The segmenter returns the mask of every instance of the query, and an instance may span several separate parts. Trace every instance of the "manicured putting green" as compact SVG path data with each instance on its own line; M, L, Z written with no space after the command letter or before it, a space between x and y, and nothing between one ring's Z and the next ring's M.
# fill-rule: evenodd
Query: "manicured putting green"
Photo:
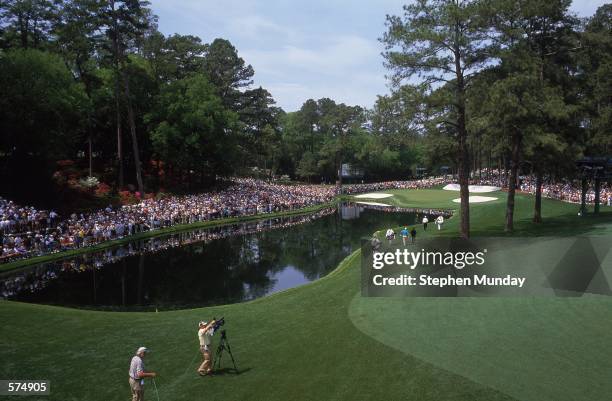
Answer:
M605 400L612 390L612 383L608 380L612 364L612 321L609 317L612 302L609 298L600 296L587 296L578 299L568 298L450 298L446 299L408 298L364 298L356 294L350 308L351 318L357 328L384 344L445 370L455 373L482 385L496 389L516 399L537 401L582 400Z

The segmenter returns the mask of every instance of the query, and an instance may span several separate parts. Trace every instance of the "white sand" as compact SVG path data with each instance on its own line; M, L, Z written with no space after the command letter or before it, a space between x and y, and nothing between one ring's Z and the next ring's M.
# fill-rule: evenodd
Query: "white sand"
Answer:
M468 188L469 192L478 193L482 193L493 192L501 190L501 188L499 187L491 186L469 185ZM445 190L452 191L460 191L460 187L459 184L449 184L442 188Z
M493 201L499 199L495 197L477 196L469 196L469 203L480 203ZM454 203L461 203L461 198L452 199Z
M388 207L392 205L382 203L374 202L357 201L356 203L359 204L371 205L376 206L383 206Z
M360 198L377 199L381 199L391 197L393 196L393 194L381 193L368 193L364 194L356 195L355 198Z

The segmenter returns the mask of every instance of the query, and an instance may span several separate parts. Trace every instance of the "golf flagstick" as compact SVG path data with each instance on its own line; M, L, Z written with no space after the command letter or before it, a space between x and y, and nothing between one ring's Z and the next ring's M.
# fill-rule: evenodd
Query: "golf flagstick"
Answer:
M159 401L159 395L158 390L156 384L155 378L153 376L152 380L153 379L154 386L157 398L157 401Z

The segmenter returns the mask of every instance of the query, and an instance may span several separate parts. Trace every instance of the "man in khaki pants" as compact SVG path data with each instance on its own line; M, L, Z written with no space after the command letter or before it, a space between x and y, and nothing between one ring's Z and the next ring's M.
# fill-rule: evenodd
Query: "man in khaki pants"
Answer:
M198 336L200 347L200 352L202 353L203 361L198 369L198 373L202 376L212 373L212 367L213 365L211 345L212 341L212 335L215 333L212 329L216 321L214 320L208 322L203 321L199 322Z
M129 371L129 382L132 393L132 401L144 401L144 377L156 377L156 372L148 372L144 370L143 358L148 350L144 347L139 347L135 356L132 358Z

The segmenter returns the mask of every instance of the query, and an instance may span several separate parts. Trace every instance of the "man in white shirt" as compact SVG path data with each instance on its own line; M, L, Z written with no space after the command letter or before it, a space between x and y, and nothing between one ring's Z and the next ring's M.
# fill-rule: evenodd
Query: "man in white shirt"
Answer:
M139 347L135 355L131 360L129 372L129 382L132 393L132 401L144 401L144 377L156 377L156 372L145 372L143 360L148 349L144 347Z
M444 222L444 217L441 215L437 217L436 222L438 230L441 230L441 228Z
M386 238L391 244L391 241L395 238L395 234L393 230L394 229L389 228L386 232Z
M422 220L422 222L424 230L425 231L427 230L427 226L429 221L426 215L425 215Z
M203 321L199 322L198 336L200 348L200 352L202 353L203 361L198 369L198 373L202 376L212 373L212 349L211 351L212 336L214 333L213 327L216 322L214 319L212 321L208 322Z

